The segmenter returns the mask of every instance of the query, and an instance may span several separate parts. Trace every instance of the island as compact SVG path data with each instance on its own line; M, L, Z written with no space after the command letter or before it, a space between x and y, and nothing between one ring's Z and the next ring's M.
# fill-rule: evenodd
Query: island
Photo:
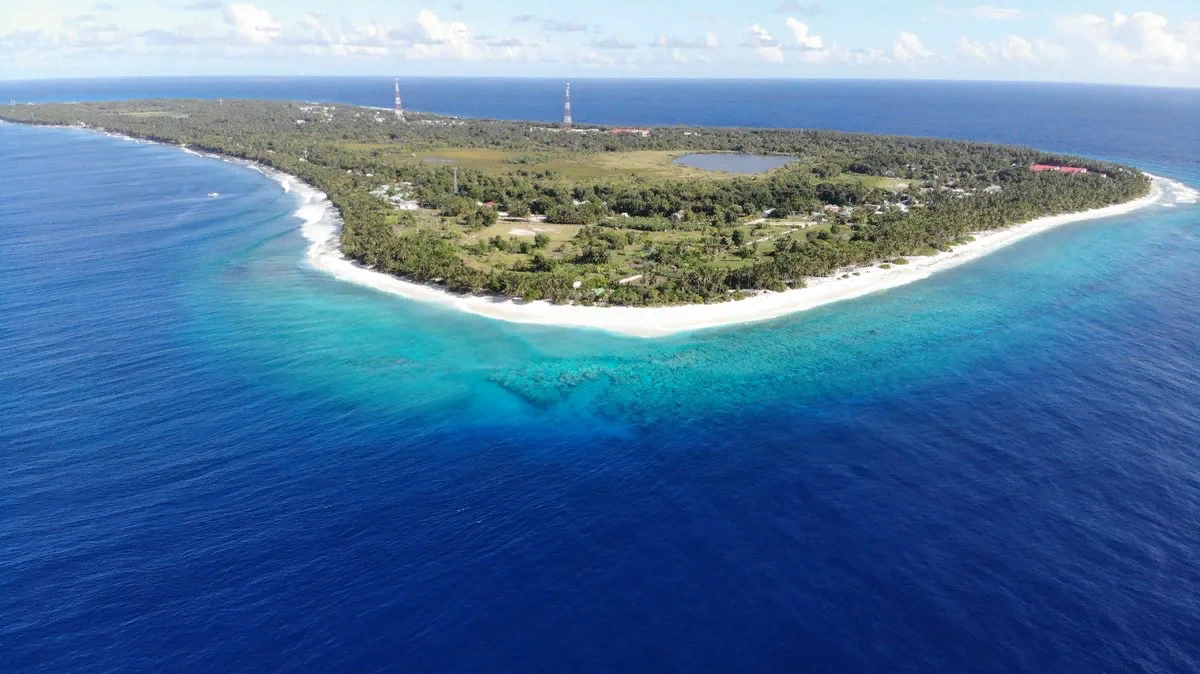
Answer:
M1151 193L1151 177L1131 166L994 144L817 130L661 126L641 128L474 119L328 103L227 100L157 100L4 106L0 119L23 123L86 127L250 161L298 178L324 193L340 215L339 252L360 268L460 296L605 308L713 304L799 289L828 278L849 278L866 270L896 267L971 244L973 233L1000 230L1039 219L1128 203Z

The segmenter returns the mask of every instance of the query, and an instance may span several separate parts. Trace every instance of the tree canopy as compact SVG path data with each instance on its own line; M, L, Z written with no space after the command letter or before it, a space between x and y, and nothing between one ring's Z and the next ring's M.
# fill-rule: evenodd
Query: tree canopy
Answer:
M1001 228L1039 217L1120 203L1148 193L1149 178L1132 167L1002 145L813 130L654 127L649 135L614 134L606 127L564 130L538 123L453 118L410 112L404 124L386 112L354 106L272 101L167 101L22 105L0 110L0 118L18 122L87 126L253 160L301 178L326 193L342 215L341 245L345 256L386 273L463 292L485 292L563 302L646 305L722 301L742 291L802 287L806 277L824 276L849 267L949 249L973 232ZM582 177L554 169L582 159L631 157L650 152L746 152L795 156L799 160L765 174L694 179L599 170ZM422 153L444 149L504 151L505 159L483 170L431 159ZM1040 163L1088 168L1088 173L1032 172L1028 167ZM505 236L506 231L525 231L527 221L547 230ZM401 209L395 199L413 202Z

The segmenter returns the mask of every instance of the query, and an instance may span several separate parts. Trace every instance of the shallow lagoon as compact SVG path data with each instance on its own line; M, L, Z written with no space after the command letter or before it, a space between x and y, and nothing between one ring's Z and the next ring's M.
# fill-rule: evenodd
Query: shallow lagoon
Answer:
M798 159L794 156L742 154L738 153L698 153L681 156L674 161L675 164L713 171L723 171L748 174L765 172L785 165Z

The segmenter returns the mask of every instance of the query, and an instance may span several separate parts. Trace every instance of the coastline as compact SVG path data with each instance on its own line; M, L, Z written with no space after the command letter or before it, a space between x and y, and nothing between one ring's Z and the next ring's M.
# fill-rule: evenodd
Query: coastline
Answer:
M459 295L437 286L407 281L366 267L343 256L340 247L341 214L323 192L298 177L255 161L196 150L184 145L140 138L96 128L36 123L32 125L85 130L135 142L168 145L194 155L246 166L276 181L287 194L294 191L300 203L294 215L302 220L300 232L310 243L305 260L313 268L339 280L413 300L430 303L479 316L516 323L601 330L631 337L656 338L689 331L765 321L905 285L969 262L1021 240L1069 223L1123 215L1160 201L1169 190L1176 200L1163 206L1195 203L1200 192L1179 182L1150 174L1152 182L1150 194L1132 201L1084 211L1039 218L1007 228L973 233L975 240L936 255L907 258L910 262L885 269L878 263L824 277L809 277L805 288L777 292L765 291L744 299L712 304L698 304L657 307L608 307L556 305L544 300L531 302L484 295Z
M459 296L439 287L406 281L365 267L342 256L338 242L340 218L324 194L295 177L271 170L270 174L288 191L295 189L302 202L295 214L304 221L300 231L311 243L306 258L313 267L340 280L410 299L435 304L480 316L517 323L595 329L641 338L662 337L688 331L764 321L908 284L971 261L1017 241L1069 223L1123 215L1160 201L1168 190L1177 193L1179 202L1195 201L1195 191L1176 182L1153 175L1150 195L1127 202L1086 211L1040 218L1007 228L974 234L976 240L937 255L909 258L909 264L884 269L878 264L856 269L860 275L847 278L836 276L810 278L808 287L780 292L765 292L745 299L721 303L655 307L591 307L553 304L544 300L532 302L477 295Z

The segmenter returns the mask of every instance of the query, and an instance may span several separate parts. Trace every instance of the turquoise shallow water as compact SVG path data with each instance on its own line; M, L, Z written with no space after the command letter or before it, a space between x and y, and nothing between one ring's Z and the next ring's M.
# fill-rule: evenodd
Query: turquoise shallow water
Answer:
M237 273L211 268L198 273L223 282L198 286L196 311L204 317L204 333L241 337L232 347L245 357L256 353L269 370L281 351L288 353L278 377L310 385L321 384L364 403L384 397L391 408L425 404L468 405L471 419L520 423L565 408L622 423L761 406L800 404L833 396L864 396L898 387L948 385L941 380L988 367L989 360L1014 356L1054 358L1078 326L1047 325L1042 318L1051 314L1075 321L1136 308L1136 289L1152 283L1170 283L1192 264L1189 254L1191 211L1152 207L1129 216L1068 226L913 285L771 321L708 330L662 339L629 338L590 330L510 324L380 294L336 281L301 264L308 243L284 220L278 237L252 245L212 264L236 265ZM1148 265L1143 248L1148 239L1156 242L1155 259ZM790 392L784 401L777 395L781 388Z
M776 320L647 340L591 331L500 323L343 284L307 266L294 195L245 167L85 132L0 126L0 272L0 630L0 671L366 671L401 668L417 671L1193 671L1200 668L1200 533L1200 400L1200 209L1186 202L1059 228L916 284ZM1145 157L1112 156L1198 186L1200 167L1177 159L1187 132L1142 144Z

